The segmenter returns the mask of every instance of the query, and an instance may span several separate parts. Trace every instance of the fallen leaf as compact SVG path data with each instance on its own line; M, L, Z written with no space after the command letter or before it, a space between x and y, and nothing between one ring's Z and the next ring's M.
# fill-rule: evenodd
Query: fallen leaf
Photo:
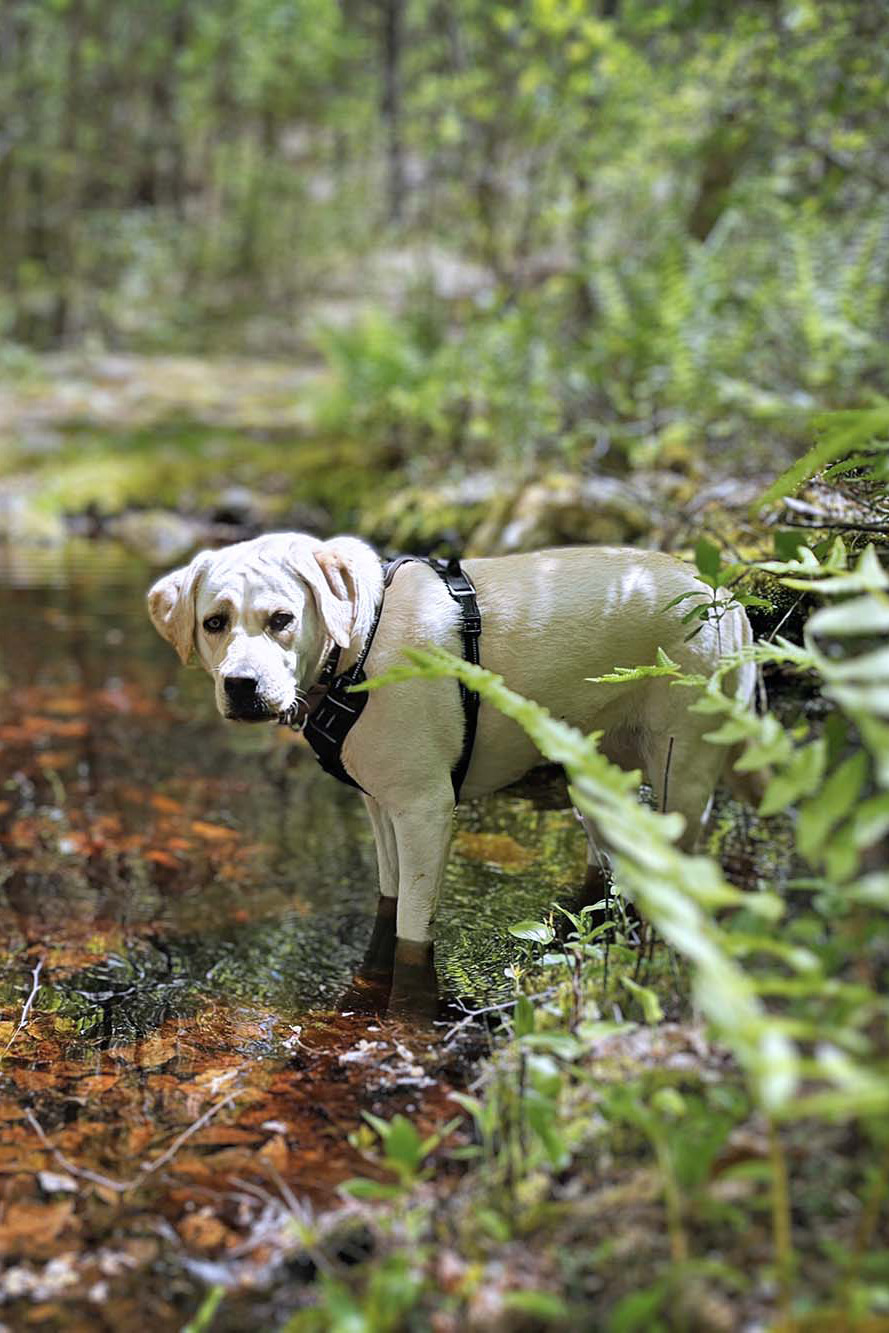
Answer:
M5 1071L17 1086L28 1091L41 1091L55 1088L57 1080L57 1075L44 1071L17 1067Z
M456 836L454 845L458 855L469 860L495 865L505 869L520 871L532 864L539 858L536 852L523 847L508 834L478 833L462 830Z
M199 836L209 841L219 841L239 838L238 832L233 829L199 820L192 820L191 829Z
M234 1239L234 1234L215 1216L210 1208L206 1207L197 1212L187 1216L178 1224L179 1233L186 1244L200 1250L216 1249Z
M269 1163L279 1171L284 1172L287 1167L290 1155L287 1142L283 1135L275 1135L257 1152L257 1157Z
M157 810L167 813L180 813L183 808L182 803L162 793L154 793L150 800L151 805Z
M99 1097L118 1082L120 1076L117 1072L92 1075L81 1079L77 1086L79 1094L92 1098Z
M73 751L48 750L37 752L35 756L37 764L44 769L58 769L67 767L77 760L77 756Z
M73 1220L74 1203L71 1199L48 1203L11 1203L6 1207L0 1227L0 1252L11 1254L21 1254L30 1257L43 1257L66 1226Z
M212 1124L193 1135L193 1142L197 1145L221 1145L254 1144L260 1142L262 1138L260 1134L236 1125Z
M138 1068L149 1069L158 1068L176 1056L178 1052L178 1040L177 1036L169 1037L164 1037L156 1033L137 1043L134 1049L134 1062Z
M16 1144L0 1144L0 1174L7 1175L14 1175L25 1172L35 1172L41 1169L46 1163L46 1153L38 1147L30 1148ZM36 1142L36 1137L32 1135L32 1139Z
M178 870L182 869L182 862L172 854L161 849L151 849L145 852L145 859L168 868Z

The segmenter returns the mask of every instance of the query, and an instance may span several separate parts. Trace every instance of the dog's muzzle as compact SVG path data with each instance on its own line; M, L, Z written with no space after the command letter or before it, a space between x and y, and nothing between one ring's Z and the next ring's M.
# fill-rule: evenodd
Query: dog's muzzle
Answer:
M227 705L226 714L229 719L243 721L268 721L277 716L277 710L270 709L258 691L258 679L253 676L229 676L224 679L223 686Z

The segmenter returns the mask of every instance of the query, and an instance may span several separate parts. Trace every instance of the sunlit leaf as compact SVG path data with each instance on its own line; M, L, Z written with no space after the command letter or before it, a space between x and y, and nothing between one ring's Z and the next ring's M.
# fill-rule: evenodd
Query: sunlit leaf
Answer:
M694 556L696 567L700 573L715 579L720 572L722 561L720 549L705 537L701 536L697 541L694 550Z
M640 1004L646 1024L655 1024L663 1021L664 1013L656 993L651 989L643 986L626 976L621 976L621 983Z
M819 739L795 751L782 770L773 777L767 788L759 807L759 813L765 817L785 809L803 796L812 795L820 782L826 760L826 748L823 739Z
M562 1321L567 1318L570 1312L568 1306L562 1298L555 1293L543 1291L522 1290L506 1292L502 1299L503 1308L531 1316L536 1319L545 1321Z
M800 806L798 816L797 844L802 855L809 859L818 855L837 823L846 816L855 804L862 790L868 771L868 758L863 750L846 758L831 774L818 791Z
M339 1192L351 1198L367 1200L391 1200L397 1198L402 1192L402 1187L398 1185L382 1183L371 1179L358 1177L346 1180L339 1185Z
M546 922L523 921L509 927L509 933L516 939L548 945L555 937L554 929Z

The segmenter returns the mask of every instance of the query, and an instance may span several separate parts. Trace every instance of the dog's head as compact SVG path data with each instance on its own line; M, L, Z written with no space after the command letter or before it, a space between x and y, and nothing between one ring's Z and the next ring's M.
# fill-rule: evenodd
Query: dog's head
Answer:
M194 652L203 667L214 677L217 708L224 717L241 721L269 721L290 715L307 688L315 681L326 656L334 644L346 649L363 638L371 623L380 586L379 562L371 549L355 538L338 538L325 543L305 534L272 534L216 551L202 551L186 566L163 577L148 592L149 613L158 632L174 646L184 664Z

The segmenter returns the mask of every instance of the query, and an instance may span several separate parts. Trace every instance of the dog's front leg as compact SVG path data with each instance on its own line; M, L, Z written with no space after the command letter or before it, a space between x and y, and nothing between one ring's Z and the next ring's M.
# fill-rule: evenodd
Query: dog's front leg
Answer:
M374 832L379 874L379 893L373 930L362 961L339 1002L340 1009L379 1013L385 1010L388 1003L394 967L396 936L396 915L398 895L398 865L395 832L391 819L371 796L365 795L365 802Z
M453 814L453 797L449 786L439 794L392 813L397 849L399 884L395 965L390 1004L390 1011L431 1016L438 1010L438 989L433 957L431 926L443 879L452 832Z

